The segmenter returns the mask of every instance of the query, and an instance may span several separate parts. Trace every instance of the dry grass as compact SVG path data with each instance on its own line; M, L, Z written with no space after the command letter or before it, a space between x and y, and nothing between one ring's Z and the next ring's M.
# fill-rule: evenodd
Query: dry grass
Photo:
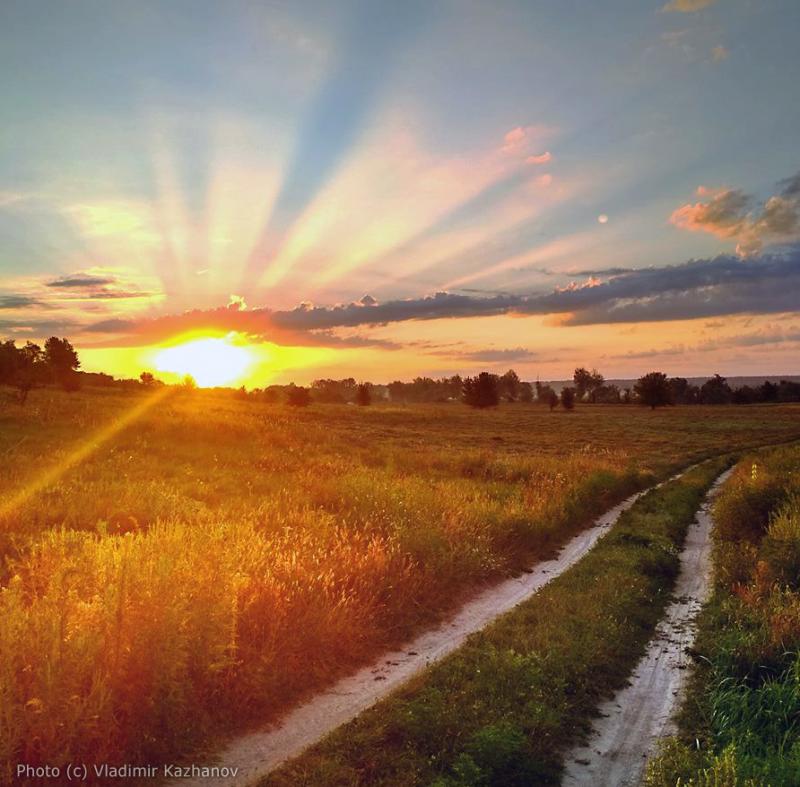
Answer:
M4 559L0 597L0 762L5 770L15 762L62 764L68 760L150 762L166 758L253 719L263 720L449 610L480 582L505 574L550 551L603 509L643 482L643 471L658 471L723 448L800 435L800 408L721 408L697 421L692 407L653 415L633 408L586 408L573 414L552 414L522 405L479 414L458 406L403 408L319 407L300 412L198 393L166 397L122 430L113 428L142 398L110 392L63 393L38 390L27 407L0 410L0 551Z

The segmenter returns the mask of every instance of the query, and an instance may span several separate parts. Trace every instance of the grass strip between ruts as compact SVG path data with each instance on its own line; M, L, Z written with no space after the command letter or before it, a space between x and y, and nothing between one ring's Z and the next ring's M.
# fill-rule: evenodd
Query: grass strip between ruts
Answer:
M641 655L670 597L679 566L679 554L687 530L709 486L730 461L717 458L644 495L585 558L530 599L469 640L463 648L262 781L262 785L432 785L448 787L463 785L525 785L558 783L564 749L588 730L599 703L622 686Z

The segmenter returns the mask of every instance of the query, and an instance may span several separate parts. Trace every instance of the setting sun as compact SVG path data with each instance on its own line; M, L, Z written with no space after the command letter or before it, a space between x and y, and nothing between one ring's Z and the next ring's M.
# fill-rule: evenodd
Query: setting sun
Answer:
M155 368L160 372L172 373L178 375L190 375L200 387L210 387L227 385L241 381L248 374L256 358L249 348L236 343L231 336L224 337L205 337L182 342L158 351L153 360Z

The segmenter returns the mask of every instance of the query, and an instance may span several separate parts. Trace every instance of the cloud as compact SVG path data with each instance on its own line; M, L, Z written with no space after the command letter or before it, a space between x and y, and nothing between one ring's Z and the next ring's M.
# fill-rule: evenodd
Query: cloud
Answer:
M327 307L305 303L287 311L255 308L244 311L232 306L143 320L106 320L86 327L93 333L127 333L153 342L192 329L236 330L279 343L327 344L337 340L332 331L411 321L513 315L565 315L560 324L571 326L610 323L628 323L707 318L735 314L773 314L798 311L796 292L800 291L800 244L781 253L756 255L746 262L732 255L689 261L679 265L626 270L601 279L598 271L583 281L547 292L530 294L500 293L485 297L442 292L415 298L374 303L359 301Z
M528 156L525 160L526 164L538 165L548 163L552 160L552 156L549 151L545 151L545 152L541 154Z
M10 310L31 307L41 307L45 305L37 299L27 295L15 294L6 295L0 294L0 309Z
M692 13L701 10L714 4L717 0L670 0L660 9L664 12L669 12Z
M748 255L759 252L765 245L790 242L800 239L800 173L779 182L781 192L770 197L761 205L751 196L739 189L725 189L714 191L701 186L698 190L698 196L709 198L705 201L683 205L672 213L670 220L675 226L692 231L704 231L722 238L737 240L737 253Z
M78 274L67 276L47 282L46 286L56 288L83 288L113 284L117 281L113 278Z
M117 273L119 269L95 268L69 274L44 282L44 286L60 292L59 300L110 300L152 298L161 294L154 290L141 288L142 281L135 281L137 274L130 272L124 275Z
M723 349L751 348L767 345L780 345L800 343L800 327L794 326L787 331L769 327L755 333L730 335L712 339L690 346L681 344L663 348L654 348L642 351L630 351L626 353L610 356L616 359L641 359L673 356L717 351Z
M712 50L712 60L715 62L721 62L729 57L729 51L725 47L721 45L716 45Z
M539 358L538 354L532 351L522 347L498 349L492 348L472 351L458 354L459 357L471 361L493 363L515 362L535 360Z

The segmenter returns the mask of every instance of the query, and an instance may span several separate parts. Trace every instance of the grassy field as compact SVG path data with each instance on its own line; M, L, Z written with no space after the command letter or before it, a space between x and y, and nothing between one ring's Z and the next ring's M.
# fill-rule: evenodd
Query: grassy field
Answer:
M483 632L472 636L466 646L405 688L262 782L263 787L378 785L456 787L547 785L559 783L562 752L588 725L599 702L624 685L663 612L678 569L678 550L706 489L726 465L726 460L714 460L647 494L623 515L612 531L582 561Z
M681 735L665 744L662 756L650 765L647 783L651 787L699 786L800 785L800 473L800 447L794 446L756 454L743 459L715 506L715 594L702 615L691 690L680 719Z
M0 402L0 763L5 772L15 762L60 764L69 761L158 762L252 722L266 720L455 606L480 584L510 573L551 551L608 506L672 468L723 451L800 437L800 406L677 408L653 412L633 407L585 407L568 414L520 404L480 413L458 405L391 407L316 406L300 411L196 391L149 394L90 391L72 394L39 389L24 407Z

